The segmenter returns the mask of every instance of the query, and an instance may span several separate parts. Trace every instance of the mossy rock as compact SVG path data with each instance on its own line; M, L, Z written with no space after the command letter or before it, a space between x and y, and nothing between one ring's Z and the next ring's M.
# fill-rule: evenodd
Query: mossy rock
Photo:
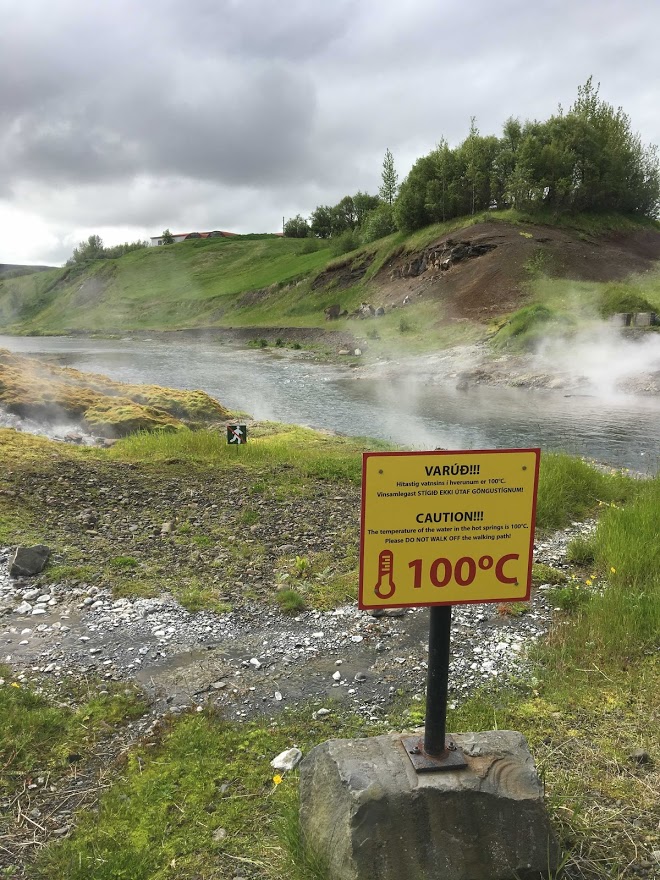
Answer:
M176 431L185 427L181 421L159 409L120 399L111 403L101 403L88 409L85 413L83 424L90 432L100 436L109 437L121 437L137 431L148 431L157 430Z
M231 412L201 390L187 391L151 385L132 385L120 383L98 374L86 374L70 368L63 368L0 349L0 405L18 415L52 424L66 420L74 421L95 433L108 437L124 436L136 430L176 430L184 426L194 428L230 418Z

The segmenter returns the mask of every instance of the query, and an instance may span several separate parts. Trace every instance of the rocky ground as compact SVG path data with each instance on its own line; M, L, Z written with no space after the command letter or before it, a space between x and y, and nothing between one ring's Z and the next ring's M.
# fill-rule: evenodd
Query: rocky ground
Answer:
M318 719L344 708L372 721L382 721L397 702L423 699L427 664L428 610L392 610L379 618L344 600L338 606L285 615L273 600L282 574L296 557L310 560L311 583L295 582L312 603L314 589L322 591L325 583L314 578L322 560L322 578L350 578L357 550L359 490L351 485L309 479L292 497L276 488L286 474L271 473L274 495L253 494L261 475L233 468L211 478L202 471L170 464L153 467L92 459L84 461L59 444L61 452L24 468L5 469L2 496L13 505L26 505L41 524L41 541L53 547L50 565L37 577L11 577L9 571L14 548L0 549L0 661L11 671L0 687L28 683L55 695L57 702L73 703L71 682L100 682L96 687L140 689L147 697L148 711L98 743L73 775L58 783L37 774L0 809L10 819L0 837L0 864L21 864L24 852L69 832L77 810L94 804L100 791L109 784L117 757L133 743L154 731L168 716L213 705L228 719L272 718L285 707L300 707ZM449 703L457 705L482 684L524 676L527 649L547 631L553 613L542 586L516 615L507 613L511 606L481 605L456 606L453 616ZM577 524L536 543L536 560L564 569L566 542L591 528L591 524ZM189 594L180 587L192 579L217 610L187 610L173 593L191 605ZM113 568L112 561L130 559L138 564L127 573ZM342 563L326 565L334 557Z
M380 358L357 368L354 374L356 378L378 378L414 376L417 381L427 384L452 382L459 391L474 385L503 386L545 389L566 393L605 397L617 394L653 396L660 394L660 336L653 334L637 345L632 339L612 347L610 338L602 338L600 346L597 338L587 337L568 343L555 343L534 354L505 353L497 355L484 343L454 347L434 354Z
M396 696L421 697L425 686L428 627L427 609L393 610L379 618L350 604L328 611L307 611L292 618L251 600L226 613L188 612L167 592L155 598L113 598L110 590L82 583L73 588L57 582L34 586L29 578L10 578L5 568L10 550L0 552L0 602L4 610L0 627L1 659L8 664L19 682L84 676L139 683L153 700L153 716L213 702L231 718L248 718L261 713L273 714L286 705L310 704L323 710L339 702L370 718L378 718ZM454 703L494 677L501 680L521 674L527 647L547 630L552 614L542 586L533 596L529 608L519 615L506 613L508 606L483 605L455 607L453 616L450 694ZM566 542L591 528L588 524L576 524L536 545L536 560L562 568Z

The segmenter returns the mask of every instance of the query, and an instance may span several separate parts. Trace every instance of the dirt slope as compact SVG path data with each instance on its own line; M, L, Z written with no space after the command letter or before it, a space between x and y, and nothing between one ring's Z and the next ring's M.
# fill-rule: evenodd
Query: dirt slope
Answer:
M441 301L448 307L452 318L485 321L521 306L525 298L524 286L535 270L553 277L563 277L581 281L616 281L649 269L660 257L660 233L650 228L591 237L555 227L527 224L523 227L501 222L484 222L440 238L418 253L407 252L394 256L379 272L373 282L372 301L386 307L399 303L405 295ZM456 248L467 244L482 254L471 255L453 262L450 255ZM441 266L445 259L451 260L448 269Z

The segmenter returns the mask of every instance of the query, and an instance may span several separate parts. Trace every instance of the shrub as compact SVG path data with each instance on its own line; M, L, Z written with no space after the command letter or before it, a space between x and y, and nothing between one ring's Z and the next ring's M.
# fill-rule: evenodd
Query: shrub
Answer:
M331 253L335 256L339 256L355 250L359 248L361 243L358 233L354 230L349 229L337 236L333 236L331 240Z
M640 293L623 284L612 284L607 286L601 295L599 307L600 314L605 318L617 313L651 312L655 310L652 304Z
M592 595L587 588L577 581L574 581L564 586L554 588L547 591L546 595L548 599L555 607L559 607L562 611L572 612L577 610L591 601Z
M363 241L366 243L371 242L391 234L396 231L396 225L394 219L394 213L392 205L386 203L380 205L368 214L363 227Z
M283 613L290 614L296 614L305 609L305 602L302 596L294 589L288 589L280 591L276 595L276 601Z
M492 345L497 348L515 348L528 350L534 347L547 332L547 325L556 319L556 315L548 308L538 303L526 306L514 313L493 339Z
M549 584L556 585L565 583L568 577L561 571L549 565L541 563L535 563L532 567L532 583L535 587L544 584Z

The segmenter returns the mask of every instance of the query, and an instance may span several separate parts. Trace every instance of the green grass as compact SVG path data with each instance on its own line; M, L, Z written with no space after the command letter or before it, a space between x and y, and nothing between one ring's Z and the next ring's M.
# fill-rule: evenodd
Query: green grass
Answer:
M350 322L340 321L327 328L323 310L336 301L350 311L374 293L370 282L395 256L420 250L440 237L482 222L507 222L524 228L527 224L559 226L587 239L615 230L658 228L658 224L612 215L557 216L550 214L529 215L512 210L483 213L429 226L410 235L396 233L333 259L330 242L293 240L264 236L189 241L166 247L140 249L114 260L102 260L83 267L67 268L0 280L0 329L17 333L60 333L72 330L103 333L137 330L213 327L322 327L335 330L355 329ZM347 260L369 264L362 280L348 288L311 285L320 272ZM541 256L533 256L528 266L533 291L548 291L547 268ZM452 343L435 338L437 329L446 324L439 303L431 331L418 334L426 339L425 348ZM551 309L543 295L537 301ZM657 303L657 295L651 294L648 303ZM572 283L564 282L558 288L570 289ZM645 281L631 282L644 288Z
M96 689L90 685L87 691L81 685L71 682L65 687L73 697L71 706L67 706L17 681L7 667L0 667L0 678L5 679L0 689L0 795L6 794L18 781L30 776L62 773L72 761L72 756L89 753L100 736L106 735L111 727L144 714L145 706L138 691L125 693L123 688L105 683ZM100 695L100 689L111 692Z
M326 435L309 429L272 423L267 423L250 428L250 441L239 447L228 445L224 434L212 431L182 431L175 434L152 433L146 432L135 434L117 443L110 452L110 458L133 461L157 461L176 460L180 463L211 463L216 467L234 467L259 470L266 466L270 468L292 468L302 476L359 483L361 476L361 452L367 449L388 449L392 445L379 441ZM288 476L285 481L290 484L291 480ZM277 478L274 472L270 480Z
M306 606L303 596L296 590L292 588L288 588L280 591L275 595L275 600L281 611L286 614L297 614L304 610Z
M98 815L87 813L81 817L74 836L44 851L38 861L35 878L78 880L109 880L123 876L136 880L149 880L169 876L184 878L232 878L239 875L276 880L284 876L299 880L320 876L302 860L296 827L297 774L282 774L282 782L276 785L269 761L276 754L295 743L305 752L329 735L348 736L367 732L361 720L334 713L327 722L311 721L312 706L284 715L275 723L227 724L212 712L190 715L171 725L155 748L146 744L131 753L115 784L102 798Z
M640 275L633 276L625 281L607 283L576 281L563 278L551 278L539 276L530 284L530 293L537 306L548 309L560 324L564 322L568 333L571 329L570 319L575 329L591 325L598 318L606 318L617 312L660 311L660 272L650 271Z
M538 527L543 530L563 528L572 521L584 519L588 514L596 512L601 505L613 502L621 502L633 497L639 489L639 483L621 473L605 473L581 460L562 453L543 453L541 462L536 520Z
M538 528L545 532L596 513L600 519L593 537L593 560L586 576L561 584L561 572L535 566L534 581L557 584L556 604L565 609L547 644L534 651L532 677L475 696L449 712L448 728L453 731L504 728L520 730L527 738L546 785L551 816L566 849L573 876L589 880L624 878L637 853L660 848L654 811L658 780L657 767L632 767L626 755L637 746L659 755L658 727L660 667L654 648L660 631L660 548L657 541L660 478L640 482L616 473L606 473L568 455L543 454L537 515ZM154 880L175 875L184 880L232 878L238 874L261 880L322 878L322 869L304 862L296 829L297 781L294 773L275 786L269 759L294 743L307 752L312 745L334 736L368 735L423 720L423 706L416 704L402 716L397 709L378 727L365 727L363 722L334 708L327 721L311 721L312 706L269 720L231 725L210 712L185 716L131 752L102 799L99 813L85 812L71 837L42 851L33 877L102 880L124 876L137 880ZM306 473L349 485L359 484L361 449L371 444L270 424L257 428L252 442L239 449L227 447L225 437L209 432L135 436L106 451L56 450L104 468L104 485L114 466L129 461L161 471L166 460L183 477L191 468L240 469L252 475L250 498L290 497ZM6 784L14 788L34 768L63 772L73 751L86 753L107 724L138 711L121 702L121 694L81 699L78 708L69 709L27 687L12 688L9 673L2 673L7 682L0 689L0 764L9 761ZM346 532L346 555L339 565L325 553L285 556L272 567L283 576L273 602L290 590L293 614L301 607L333 607L355 596L357 534ZM52 463L54 444L22 439L6 446L12 470L30 473L40 459ZM203 579L185 576L175 587L190 609L213 607L218 595ZM138 557L112 555L108 559L136 560L138 564L107 565L119 584L157 584ZM198 548L223 537L184 519L170 538ZM239 542L226 562L237 569L260 548ZM20 528L27 528L42 514L34 497Z
M567 579L565 573L546 564L540 563L534 563L532 567L532 585L537 586L544 584L563 584Z
M494 348L500 350L505 349L511 351L530 351L535 349L540 342L550 336L564 334L572 329L573 323L569 316L554 312L545 306L538 303L534 303L523 307L511 315L492 339L491 344Z

